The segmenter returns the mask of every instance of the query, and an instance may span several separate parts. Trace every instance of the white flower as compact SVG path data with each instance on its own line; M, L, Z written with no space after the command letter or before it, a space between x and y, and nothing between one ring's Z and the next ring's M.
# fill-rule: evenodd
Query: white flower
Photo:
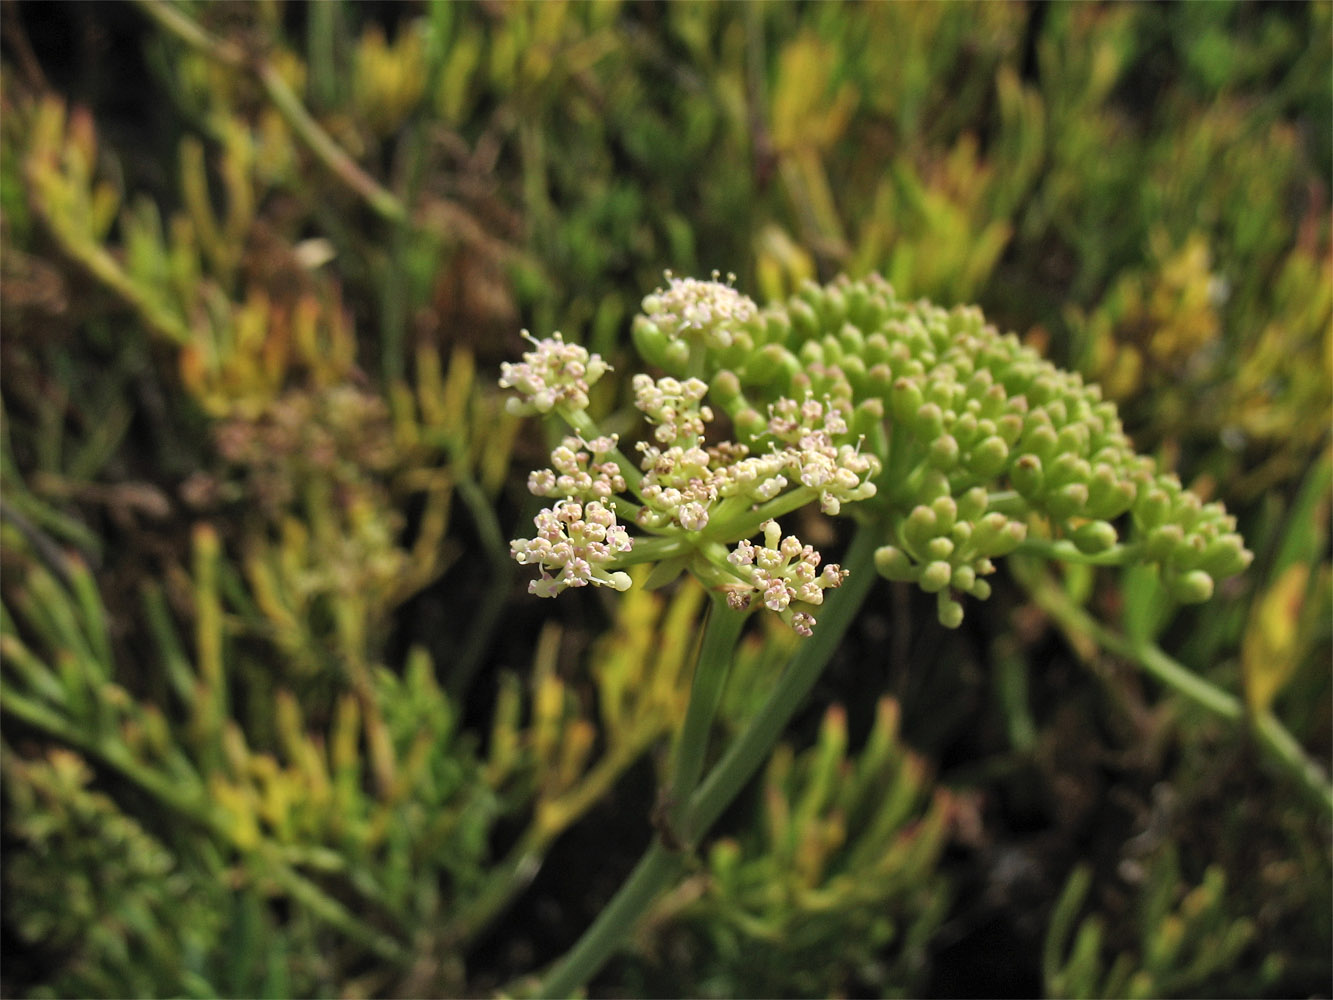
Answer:
M737 574L748 586L733 586L727 595L732 607L747 607L755 596L769 609L781 614L791 627L801 635L808 636L816 620L806 611L793 610L794 603L816 606L822 604L824 590L839 587L848 574L835 563L819 569L822 557L812 546L804 544L794 535L783 536L777 521L769 520L760 525L766 539L762 547L742 538L727 559L737 570Z
M819 490L821 510L828 515L837 515L843 503L870 498L878 491L870 479L880 471L880 461L872 455L862 455L858 445L835 443L835 438L847 434L848 428L845 417L830 400L822 404L811 396L801 403L784 397L770 407L769 432L787 447L782 453L787 456L789 470L802 485Z
M533 539L511 540L511 556L522 565L538 565L542 577L529 583L529 592L537 596L552 597L568 587L580 587L588 585L607 586L619 591L628 590L631 580L626 572L609 572L605 567L620 555L631 550L633 542L623 526L619 525L612 509L595 500L583 504L576 500L566 499L544 509L533 519L538 532Z
M709 348L725 348L731 344L734 332L757 316L758 308L753 300L718 280L719 274L715 271L711 282L690 278L678 279L667 271L668 288L659 289L643 300L643 311L657 327L675 339L684 336L700 340ZM728 275L729 282L735 280L735 275Z
M522 363L502 362L499 386L516 389L526 399L509 401L509 409L516 413L549 412L558 404L573 410L582 410L588 406L588 391L610 368L598 354L591 354L582 346L564 343L561 333L557 332L550 338L537 340L525 329L521 334L534 345L535 350L524 353Z
M607 457L615 450L618 438L614 435L599 437L588 443L575 436L566 437L551 453L552 468L535 470L529 476L527 487L536 496L605 500L626 490L626 482L617 463Z
M670 376L655 380L645 374L636 374L631 382L636 396L635 405L655 427L654 438L663 444L670 444L701 439L704 433L704 424L712 420L714 415L711 408L701 404L709 386L700 379L690 378L682 382Z

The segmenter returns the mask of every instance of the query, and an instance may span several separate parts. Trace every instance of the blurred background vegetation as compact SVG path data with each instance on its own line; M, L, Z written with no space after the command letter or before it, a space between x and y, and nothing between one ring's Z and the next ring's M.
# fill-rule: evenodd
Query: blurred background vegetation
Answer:
M729 272L758 300L786 295L803 279L881 271L904 296L967 304L1106 387L1137 444L1236 513L1257 561L1209 604L1169 615L1139 572L1068 568L1054 597L1032 575L1002 573L994 598L945 635L924 596L882 581L789 739L592 995L1329 996L1333 986L1330 818L1324 804L1260 756L1247 728L1185 704L1106 650L1073 610L1162 645L1257 714L1274 711L1314 760L1329 763L1333 339L1331 4L501 2L0 3L0 478L4 990L7 996L444 996L511 990L573 943L647 842L663 743L680 721L701 594L695 589L530 600L506 553L537 507L522 483L547 443L496 404L495 369L521 350L518 329L559 330L625 366L629 318L663 273ZM745 717L793 640L755 622L723 708L730 725Z

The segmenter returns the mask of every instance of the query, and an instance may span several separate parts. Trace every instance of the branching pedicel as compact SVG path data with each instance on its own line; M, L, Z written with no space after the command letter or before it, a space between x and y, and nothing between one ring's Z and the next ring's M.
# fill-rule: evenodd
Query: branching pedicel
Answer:
M995 559L1020 547L1099 564L1155 563L1170 594L1184 602L1207 600L1217 579L1241 572L1252 558L1220 503L1204 503L1131 447L1113 405L1077 375L1061 371L1016 339L984 324L980 310L901 302L881 277L806 286L788 301L762 309L728 284L668 275L667 286L646 297L632 330L640 357L664 376L633 375L634 403L647 424L636 466L587 414L589 388L610 368L600 357L560 337L535 341L521 364L504 364L500 385L519 391L509 406L519 412L556 413L574 430L528 480L532 493L558 501L536 517L537 537L511 542L514 559L541 569L529 591L542 597L587 584L626 588L625 566L649 561L692 572L739 609L762 603L802 635L809 635L825 590L839 586L846 574L778 525L778 518L816 501L826 515L845 514L881 525L884 543L875 557L879 573L937 594L939 620L951 628L961 623L963 593L985 600ZM729 438L708 432L729 423ZM620 521L638 526L633 539Z

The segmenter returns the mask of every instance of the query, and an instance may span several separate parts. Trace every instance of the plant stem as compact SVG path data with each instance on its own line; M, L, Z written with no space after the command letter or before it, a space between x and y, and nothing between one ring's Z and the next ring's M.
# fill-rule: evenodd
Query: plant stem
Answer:
M677 877L684 867L683 854L669 850L656 838L624 884L570 951L566 953L532 995L551 999L569 997L597 972L631 931L640 917L659 894Z
M160 27L183 42L223 65L236 69L249 69L255 74L270 100L290 127L324 165L357 194L380 216L390 222L402 222L408 218L407 208L393 193L379 184L356 163L311 116L271 62L261 56L253 57L234 42L215 37L173 4L162 0L137 0L137 6Z
M733 658L735 646L746 616L728 607L725 598L713 592L700 650L696 662L685 720L676 746L672 780L667 799L672 833L681 839L692 840L691 830L679 828L703 770L712 726Z
M878 531L872 526L860 525L842 562L850 576L824 605L812 636L801 644L764 705L728 749L692 797L683 827L691 834L692 843L713 824L767 758L787 724L825 668L876 579L872 557L878 542Z
M671 851L655 840L619 891L570 951L557 962L533 994L544 997L567 997L593 977L632 931L638 919L684 868L684 858L766 759L786 725L828 663L874 581L873 556L878 534L872 526L860 525L842 565L851 571L847 582L825 603L813 635L806 640L778 681L770 697L688 801L682 820L674 829L684 850ZM706 632L696 672L696 683L686 721L677 755L674 787L685 783L702 760L702 749L696 747L702 722L689 722L702 684L722 683L710 676L709 661L724 644L725 629L740 629L738 624L726 624L727 616L710 617L710 631L718 634L711 640ZM696 713L702 718L706 710L701 706Z
M1333 788L1322 768L1308 756L1298 742L1270 712L1250 714L1240 699L1204 679L1149 642L1137 643L1103 625L1079 606L1040 569L1018 558L1011 558L1010 565L1014 573L1040 607L1068 633L1089 637L1101 647L1137 664L1166 686L1228 721L1239 723L1249 718L1252 732L1269 757L1292 777L1328 816L1333 816Z
M1091 554L1082 552L1068 539L1046 539L1029 537L1022 542L1016 552L1034 555L1050 560L1057 560L1069 563L1103 566L1122 566L1140 561L1142 548L1141 544L1116 545L1107 551Z

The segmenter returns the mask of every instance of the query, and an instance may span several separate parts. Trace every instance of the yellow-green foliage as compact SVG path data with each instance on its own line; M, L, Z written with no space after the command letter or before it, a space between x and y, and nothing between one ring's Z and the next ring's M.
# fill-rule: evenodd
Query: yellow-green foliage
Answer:
M788 299L807 283L883 272L903 302L978 303L995 322L1107 388L1137 444L1234 512L1257 561L1201 611L1180 617L1153 572L1072 569L1063 590L1138 644L1162 641L1188 669L1240 695L1254 721L1280 718L1316 759L1329 752L1329 431L1333 398L1333 244L1329 220L1329 4L714 3L520 2L416 5L143 3L7 8L0 92L0 707L4 720L4 923L34 958L6 964L4 992L19 995L455 995L491 992L556 956L546 926L582 923L605 897L590 875L575 893L533 884L554 850L582 851L591 873L622 859L615 844L588 851L591 817L652 796L625 792L680 729L704 593L687 585L573 605L546 618L520 601L505 542L533 513L521 481L539 448L489 388L520 327L562 331L624 369L632 313L663 272L730 272L755 299ZM930 988L931 936L950 905L966 929L977 901L950 897L942 869L985 880L986 851L942 856L955 784L977 785L994 804L980 837L1004 846L1060 813L1067 789L1032 785L1026 769L1055 726L1052 703L1079 716L1099 768L1132 759L1103 809L1136 800L1139 782L1170 787L1198 808L1169 835L1208 846L1186 880L1165 860L1149 867L1141 918L1111 904L1075 928L1090 870L1102 886L1120 845L1092 847L1061 898L1067 864L1043 872L1037 924L1057 900L1044 986L1069 995L1326 990L1327 884L1327 824L1247 747L1116 667L1080 629L1057 623L1096 677L1069 679L1025 593L997 576L995 608L946 648L922 639L921 608L885 588L853 636L821 699L868 705L892 682L916 756L904 748L889 701L856 753L835 709L810 750L782 750L639 940L642 954L593 989L619 993L670 963L679 993L895 992ZM760 625L744 637L720 711L719 735L743 729L793 650L792 634ZM595 414L616 427L622 370L597 386ZM969 653L1004 648L1002 698ZM1270 860L1257 875L1245 863L1252 839ZM1040 989L1037 940L1024 966Z
M815 745L797 755L789 745L781 746L769 764L762 788L762 817L753 836L718 839L708 851L702 871L661 902L654 919L689 931L695 938L708 995L832 995L857 985L890 995L911 995L926 966L926 950L950 900L947 888L935 869L949 834L955 801L946 790L932 787L925 762L900 744L898 706L887 698L879 703L866 743L855 756L849 756L846 711L837 705L826 712Z
M1227 971L1253 939L1253 921L1227 912L1225 874L1219 867L1210 867L1196 887L1182 884L1174 847L1167 846L1147 865L1126 865L1141 881L1135 915L1139 932L1135 948L1120 952L1106 968L1105 922L1095 915L1074 923L1091 887L1091 873L1085 866L1074 869L1054 910L1044 950L1044 976L1047 995L1075 998L1145 998L1198 993L1217 973ZM1280 970L1280 961L1269 960L1259 971L1259 980L1270 979Z

